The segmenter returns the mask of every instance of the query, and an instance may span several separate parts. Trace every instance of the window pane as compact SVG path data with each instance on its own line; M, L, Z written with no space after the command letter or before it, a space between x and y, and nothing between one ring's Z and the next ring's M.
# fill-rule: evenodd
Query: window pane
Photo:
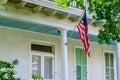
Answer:
M108 75L107 77L106 75L106 80L110 80Z
M81 77L77 77L77 80L81 80Z
M52 79L52 57L45 56L44 59L44 78L47 79Z
M86 54L82 49L81 52L81 63L82 65L86 65L87 63Z
M87 76L87 67L86 66L82 66L81 72L82 74L80 75L84 76Z
M107 52L105 55L105 66L108 67L109 67L109 54Z
M114 69L111 69L111 76L114 76Z
M113 77L112 75L111 80L114 80L114 76Z
M106 67L106 76L109 75L109 71L110 72L108 67L107 69Z
M39 75L41 74L41 57L36 55L32 55L32 74Z
M77 65L76 70L77 68L77 77L80 76L81 76L81 66Z
M84 76L83 75L82 80L87 80L87 78L88 77Z
M80 49L76 49L76 64L79 65L81 64L81 58Z
M114 63L113 60L114 62L113 58L113 54L110 54L110 67L114 68L113 67Z
M44 45L35 44L31 44L31 50L37 51L48 52L52 53L52 46Z

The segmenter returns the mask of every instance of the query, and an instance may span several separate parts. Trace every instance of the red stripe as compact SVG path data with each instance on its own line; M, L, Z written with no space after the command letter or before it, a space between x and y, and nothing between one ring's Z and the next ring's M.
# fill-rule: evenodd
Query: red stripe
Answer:
M88 55L90 58L90 45L88 33L88 28L84 25L83 21L82 23L81 21L77 27L81 40L84 46L84 49L85 51Z

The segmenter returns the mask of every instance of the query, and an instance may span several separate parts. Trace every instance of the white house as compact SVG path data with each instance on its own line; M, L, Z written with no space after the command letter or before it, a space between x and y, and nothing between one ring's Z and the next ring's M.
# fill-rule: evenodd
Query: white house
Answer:
M83 45L80 40L79 35L76 28L73 32L73 29L78 23L81 17L83 11L79 9L72 7L68 9L64 9L60 7L55 6L55 5L54 1L50 0L0 0L0 60L4 60L13 63L14 60L17 59L19 63L15 65L15 69L17 72L16 76L21 78L23 80L32 80L31 77L32 74L39 74L43 76L44 80L120 80L120 44L118 43L113 42L113 44L109 45L103 44L105 45L100 45L97 41L98 27L95 27L89 24L89 31L91 47L91 57L89 58L86 54L83 49ZM90 15L88 15L89 21L90 23Z

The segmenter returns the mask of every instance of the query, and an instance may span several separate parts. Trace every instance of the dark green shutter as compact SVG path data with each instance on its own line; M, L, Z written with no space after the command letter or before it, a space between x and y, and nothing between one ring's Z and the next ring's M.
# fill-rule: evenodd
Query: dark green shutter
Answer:
M87 80L87 58L86 54L83 49L77 48L76 49L76 80Z

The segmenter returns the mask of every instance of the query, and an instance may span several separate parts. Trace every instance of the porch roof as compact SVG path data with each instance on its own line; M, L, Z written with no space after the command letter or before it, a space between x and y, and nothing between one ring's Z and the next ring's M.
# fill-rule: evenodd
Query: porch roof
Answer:
M60 36L60 34L57 28L49 26L42 25L28 22L25 22L17 20L6 18L0 17L0 25L6 27L16 28L25 30L37 32L42 33L49 34L53 35ZM79 35L78 32L74 31L73 32L72 37L71 35L72 31L68 31L67 34L67 36L68 38L79 39ZM90 41L93 42L98 42L98 40L97 36L89 34L90 36ZM115 42L112 42L112 45L115 45Z

